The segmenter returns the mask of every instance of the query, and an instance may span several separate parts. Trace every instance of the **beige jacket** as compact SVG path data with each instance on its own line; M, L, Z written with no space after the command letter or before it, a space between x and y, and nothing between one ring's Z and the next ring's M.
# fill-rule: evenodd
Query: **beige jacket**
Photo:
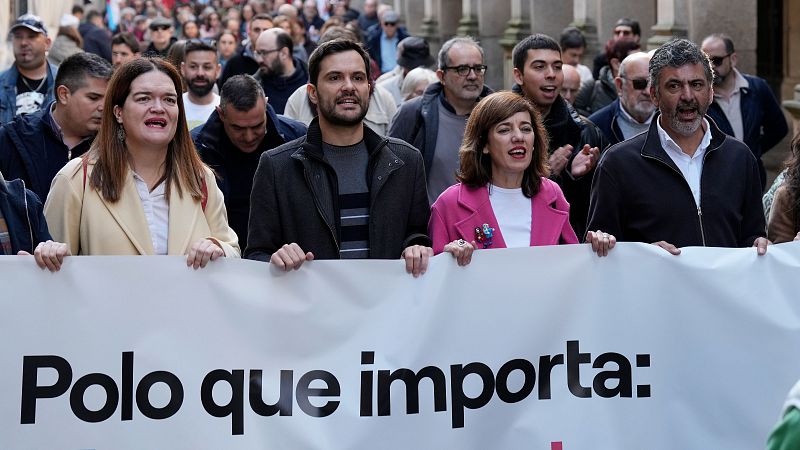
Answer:
M62 168L53 180L44 210L50 231L54 240L67 243L73 255L153 255L154 251L148 226L141 201L136 188L132 171L128 170L127 179L118 202L114 203L108 202L95 190L90 187L88 178L94 166L90 163L87 169L87 177L85 185L80 157L75 158ZM169 207L168 255L186 255L194 242L204 238L212 239L221 247L227 257L241 257L236 234L228 225L223 196L210 170L206 170L206 181L208 196L205 212L199 202L186 195L180 196L174 182L171 187Z

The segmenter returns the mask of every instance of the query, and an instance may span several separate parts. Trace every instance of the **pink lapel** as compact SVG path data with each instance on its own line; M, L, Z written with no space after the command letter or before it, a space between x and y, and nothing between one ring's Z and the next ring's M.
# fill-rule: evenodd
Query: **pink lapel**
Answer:
M557 200L556 185L543 178L540 191L532 200L532 217L531 246L556 245L560 243L562 230L568 218L568 212L555 209L551 205Z
M492 244L486 248L507 248L502 236L489 200L488 189L485 187L473 188L462 185L459 191L458 200L459 204L473 213L463 219L455 223L455 226L461 236L466 240L471 241L476 240L475 228L480 228L487 223L490 227L495 228ZM483 248L480 244L478 248Z

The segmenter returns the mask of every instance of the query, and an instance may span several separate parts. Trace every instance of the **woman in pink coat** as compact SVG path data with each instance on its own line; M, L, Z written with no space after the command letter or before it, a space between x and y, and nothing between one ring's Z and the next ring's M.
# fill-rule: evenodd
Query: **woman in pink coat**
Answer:
M459 152L460 168L457 178L458 183L444 191L433 205L429 226L434 253L449 252L456 257L459 265L469 264L474 249L569 244L575 244L579 241L569 222L569 206L559 186L547 178L549 174L546 133L538 113L532 104L521 96L507 91L486 96L472 111L466 127L463 143ZM616 243L615 237L599 231L587 233L587 240L599 256L605 256Z

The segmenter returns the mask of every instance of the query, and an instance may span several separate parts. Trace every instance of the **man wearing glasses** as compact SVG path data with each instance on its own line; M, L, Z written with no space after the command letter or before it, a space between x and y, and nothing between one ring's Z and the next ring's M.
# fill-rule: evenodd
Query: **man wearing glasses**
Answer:
M714 74L714 100L708 112L723 132L745 142L758 160L762 191L766 184L766 173L760 156L767 152L782 140L788 131L785 117L776 99L765 80L757 77L740 73L736 68L737 58L731 38L722 34L715 34L705 38L702 42L702 49L710 58Z
M484 63L484 51L471 37L456 37L444 43L438 55L438 69L436 73L439 81L428 86L424 94L401 105L390 124L389 136L401 139L413 145L422 153L427 176L428 199L431 205L445 189L456 183L455 174L459 166L458 152L462 142L468 116L479 100L493 91L483 83L487 67Z
M410 35L404 28L399 26L399 14L391 9L383 13L380 22L380 30L372 35L367 39L366 46L370 55L376 62L380 68L381 73L385 73L394 69L396 65L397 48L400 41L401 41Z
M619 74L615 79L615 84L619 97L612 103L589 116L589 120L599 127L611 146L648 130L656 109L649 92L648 85L648 65L651 57L647 53L639 52L630 55L623 60L619 69Z
M144 53L144 56L149 57L157 56L162 58L166 58L171 47L178 39L173 36L174 32L173 24L171 20L161 16L158 16L150 22L149 27L151 41Z
M298 58L293 56L294 45L291 37L285 30L275 27L262 32L255 44L255 54L260 67L254 76L261 84L270 104L278 114L283 114L288 100L295 90L307 84L309 76L306 64Z

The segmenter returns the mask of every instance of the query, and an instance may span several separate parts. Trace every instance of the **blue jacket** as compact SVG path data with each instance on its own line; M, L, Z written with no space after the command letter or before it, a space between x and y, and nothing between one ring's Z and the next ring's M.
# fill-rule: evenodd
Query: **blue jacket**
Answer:
M617 123L617 117L619 116L621 104L619 98L613 101L613 102L590 115L587 119L595 124L601 131L608 142L608 145L613 145L625 140L622 132Z
M16 65L12 65L9 69L0 74L0 125L12 121L16 115L16 86L19 74ZM43 105L49 105L54 99L54 85L57 68L47 62L47 89Z
M763 79L748 75L742 74L750 86L741 90L740 106L744 131L743 140L751 150L758 161L761 178L762 191L766 184L766 173L760 157L776 145L788 134L788 127L783 113L779 104L768 85ZM719 106L715 100L709 108L707 113L714 121L721 131L730 136L734 135L732 127Z
M6 181L0 172L0 211L7 224L11 241L13 255L20 251L25 251L32 253L38 243L51 239L43 213L43 205L39 198L32 192L26 189L23 180Z
M372 32L373 33L366 38L366 47L368 52L379 68L382 67L381 48L381 38L383 34L379 23L377 29ZM404 27L398 27L397 32L397 41L398 43L410 35Z
M85 140L70 151L50 124L49 113L51 102L38 112L20 117L0 127L0 171L9 179L22 179L25 183L39 198L46 199L52 181L56 174L70 159L81 155L88 150L92 139Z

